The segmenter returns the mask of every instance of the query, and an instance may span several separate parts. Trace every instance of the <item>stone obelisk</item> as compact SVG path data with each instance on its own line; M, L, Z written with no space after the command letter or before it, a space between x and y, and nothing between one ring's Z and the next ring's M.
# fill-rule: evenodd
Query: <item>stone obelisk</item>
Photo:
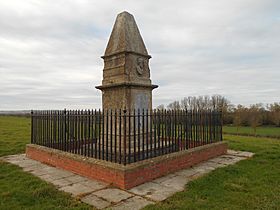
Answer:
M121 12L117 17L105 51L105 55L101 57L104 59L103 79L101 86L96 86L96 88L102 91L102 106L104 110L117 109L128 110L152 110L152 89L159 87L156 85L152 85L150 78L149 60L151 57L148 53L133 16L127 12Z

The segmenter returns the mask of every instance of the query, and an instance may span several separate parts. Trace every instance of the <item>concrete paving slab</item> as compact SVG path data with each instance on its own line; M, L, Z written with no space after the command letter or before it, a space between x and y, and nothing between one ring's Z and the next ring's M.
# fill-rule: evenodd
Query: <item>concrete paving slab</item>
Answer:
M194 170L198 172L198 173L202 175L210 172L214 170L215 168L208 166L204 164L203 166L202 164L200 165L194 166L193 169Z
M185 185L191 180L183 176L174 176L161 182L160 184L164 186L173 188L179 191L183 191L185 189Z
M32 166L38 163L39 162L30 159L28 160L23 160L18 162L17 165L23 168Z
M161 184L163 182L172 178L173 177L177 176L176 175L174 172L173 174L169 174L167 175L153 180L153 182Z
M56 177L64 178L72 176L76 175L75 174L71 172L64 170L56 168L54 168L55 170L50 171L49 174Z
M36 170L41 170L45 167L41 164L39 163L36 163L36 164L29 166L23 168L23 171L30 172Z
M221 158L228 159L234 159L238 156L234 155L225 154L225 155L218 156Z
M227 154L231 155L235 155L239 153L238 151L232 150L227 150Z
M213 158L207 161L221 164L224 164L221 162L225 161L225 158L217 157L215 158Z
M136 197L133 197L121 202L118 204L110 208L110 209L115 210L138 210L143 208L148 205L153 204L155 203L151 201L150 201L139 196L134 196Z
M137 195L143 196L151 199L155 201L162 201L174 194L174 193L178 191L174 188L165 186L157 183L152 182L148 182L141 185L135 187L129 190L129 192L131 192Z
M220 162L222 164L227 165L231 165L236 163L242 160L247 159L243 157L237 157L233 159L225 159Z
M38 177L43 180L49 182L53 183L53 181L60 179L62 178L60 177L54 176L50 174L42 174L44 175L39 175Z
M239 151L237 155L236 153L236 156L244 157L248 158L253 157L254 153L245 151Z
M51 183L59 187L63 187L68 186L74 184L72 182L65 180L67 179L62 178L60 179L51 181L53 182Z
M87 181L90 179L81 176L79 175L75 175L67 177L65 179L73 183L84 182L82 181Z
M197 173L199 173L191 168L187 168L189 169L184 169L177 172L175 172L175 174L181 176L190 177L196 174Z
M111 205L111 203L100 198L99 198L93 194L89 194L91 195L88 195L82 198L81 201L95 207L95 208L99 209L103 209Z
M109 184L102 182L94 180L88 180L84 181L78 183L81 184L85 186L89 187L94 191L102 189L109 185Z
M15 155L10 155L2 157L0 158L2 159L8 161L6 162L13 161L18 161L22 160L27 159L26 155L24 154L17 154Z
M224 167L226 166L220 163L208 161L205 162L200 165L204 165L204 166L216 169L217 168Z
M44 175L48 173L47 171L43 170L39 169L41 170L36 170L30 171L30 173L36 176L39 176Z
M111 188L109 189L105 189L94 192L93 194L100 198L104 199L110 202L116 203L131 197L134 195L119 189Z
M92 188L85 186L79 183L75 183L75 184L68 186L66 186L59 189L65 192L71 193L74 196L82 196L84 194L90 193L95 190L92 189Z

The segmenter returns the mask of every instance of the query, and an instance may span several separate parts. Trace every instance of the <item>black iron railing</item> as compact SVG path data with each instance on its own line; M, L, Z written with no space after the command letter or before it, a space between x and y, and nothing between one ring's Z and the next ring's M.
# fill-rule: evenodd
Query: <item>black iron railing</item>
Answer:
M179 110L155 110L151 111L147 110L135 110L131 111L123 110L60 110L56 111L31 111L32 118L31 143L61 150L81 155L123 164L127 164L162 155L192 148L222 140L222 129L221 112L214 110L199 111Z

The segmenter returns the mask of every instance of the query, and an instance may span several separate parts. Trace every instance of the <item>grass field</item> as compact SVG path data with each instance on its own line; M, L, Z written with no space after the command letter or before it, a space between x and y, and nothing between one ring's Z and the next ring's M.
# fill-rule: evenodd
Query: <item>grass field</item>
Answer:
M230 149L250 151L256 153L254 157L248 160L241 161L235 165L229 166L225 168L220 168L201 178L187 184L185 191L176 194L165 201L152 206L149 206L145 209L280 209L280 141L276 139L224 135L224 139L229 142ZM18 167L4 162L0 162L0 209L90 209L92 208L75 200L65 193L57 191L55 187L39 179L28 173L24 172ZM24 152L25 144L29 142L29 134L30 126L28 118L14 117L4 117L0 116L0 156Z
M280 138L280 127L267 127L263 126L261 127L257 127L256 131L256 135L259 137L267 137ZM246 135L250 135L254 136L254 132L253 128L249 127L245 127L245 126L240 127L238 131L237 132L237 127L233 126L224 126L222 131L228 134L233 134Z
M28 173L24 172L18 167L14 165L6 163L0 160L0 209L7 210L14 209L39 209L37 210L46 209L91 209L91 207L78 201L73 199L69 194L59 191L52 185ZM11 154L23 153L25 149L25 144L30 143L30 118L22 117L18 117L0 116L0 157Z

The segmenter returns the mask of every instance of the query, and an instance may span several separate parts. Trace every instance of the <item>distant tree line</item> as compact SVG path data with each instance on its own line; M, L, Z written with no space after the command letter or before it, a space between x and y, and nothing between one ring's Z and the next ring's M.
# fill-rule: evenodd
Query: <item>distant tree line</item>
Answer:
M231 124L237 127L237 130L241 126L251 126L256 133L256 127L263 125L268 125L280 127L280 102L277 102L265 105L261 103L253 104L249 106L245 106L240 104L236 105L231 104L231 102L223 96L219 95L207 96L191 96L183 98L181 101L174 101L165 107L163 104L159 105L156 109L171 109L175 110L190 109L204 110L211 109L218 109L222 111L223 115L223 124Z

